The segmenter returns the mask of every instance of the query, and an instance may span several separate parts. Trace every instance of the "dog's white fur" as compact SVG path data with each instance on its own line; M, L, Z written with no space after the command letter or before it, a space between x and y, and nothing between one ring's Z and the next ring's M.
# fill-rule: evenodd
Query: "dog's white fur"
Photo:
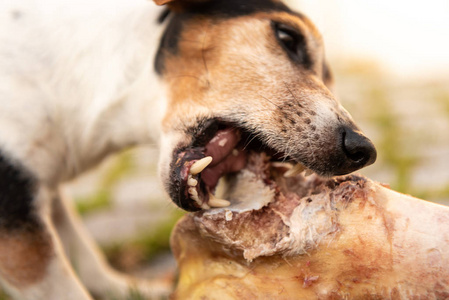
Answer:
M39 196L35 203L51 236L55 253L47 268L45 278L25 288L18 288L2 280L3 285L16 299L92 299L72 272L63 249L78 263L76 269L85 286L95 292L102 293L108 290L123 295L128 292L129 285L137 284L139 290L153 294L165 294L167 287L133 282L111 271L79 225L77 218L69 213L65 203L56 200L53 204L54 213L58 215L58 226L53 227L50 214L51 199L58 198L58 183L72 178L95 164L108 153L135 143L154 142L158 140L160 119L164 114L163 89L153 69L154 59L162 29L156 22L161 10L156 5L140 0L89 0L71 1L49 0L7 0L0 3L0 149L19 162L37 176L39 183Z
M137 0L92 1L22 0L8 0L1 3L0 28L0 107L0 145L17 159L26 162L28 167L51 187L63 180L69 179L95 164L107 152L137 142L157 140L158 131L163 101L159 101L161 86L153 69L154 57L161 31L156 21L160 10L154 5ZM44 142L46 147L34 147Z

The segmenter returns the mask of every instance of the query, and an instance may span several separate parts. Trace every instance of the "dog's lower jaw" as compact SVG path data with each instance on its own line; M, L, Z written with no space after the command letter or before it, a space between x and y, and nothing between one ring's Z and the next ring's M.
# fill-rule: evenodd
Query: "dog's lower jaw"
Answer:
M283 152L285 145L291 143L282 139L281 135L268 137L265 131L260 132L247 130L235 124L219 121L220 117L207 122L199 122L198 129L188 129L183 136L180 132L177 136L182 142L171 141L171 146L176 146L167 152L172 156L165 159L165 163L169 162L169 167L165 166L165 176L166 188L172 200L180 207L189 211L230 206L228 199L218 199L215 195L215 188L220 177L238 172L246 167L247 156L250 152L263 153L272 161L289 163L284 166L285 176L295 176L305 169L305 176L313 172L321 176L328 177L347 174L375 161L376 153L374 145L361 133L349 119L346 126L337 125L341 122L335 122L335 126L325 126L318 140L314 140L315 134L311 135L311 140L295 144L291 147L289 152ZM266 141L271 141L272 148ZM296 134L291 139L298 138ZM265 137L264 141L259 137Z

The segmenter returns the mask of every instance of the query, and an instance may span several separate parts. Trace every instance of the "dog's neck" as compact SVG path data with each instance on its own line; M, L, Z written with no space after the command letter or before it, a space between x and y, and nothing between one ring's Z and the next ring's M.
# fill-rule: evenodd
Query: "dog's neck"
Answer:
M143 3L147 5L136 6L128 12L122 12L113 18L107 18L110 24L96 22L97 27L92 27L88 30L97 30L97 38L90 41L94 45L89 45L84 58L82 52L86 49L77 49L80 58L74 66L67 63L66 67L73 67L75 76L79 76L82 94L70 101L78 101L77 105L64 100L63 107L65 115L70 117L71 112L76 119L66 123L68 132L67 137L76 137L66 142L72 143L67 149L74 149L75 169L69 169L68 178L96 163L109 153L137 143L154 142L158 141L160 119L163 114L164 93L162 85L154 70L154 58L159 42L161 27L157 22L158 10L150 3ZM73 128L73 124L79 124L77 128ZM62 86L71 83L66 81ZM75 42L80 45L80 40ZM66 74L71 72L67 69Z
M15 5L21 10L23 20L9 23L0 33L14 30L20 33L16 37L24 48L19 49L11 43L13 57L0 58L0 67L11 65L11 61L18 61L14 65L15 79L22 93L15 93L13 99L0 99L5 117L1 121L0 135L3 150L17 159L27 162L29 167L37 176L51 184L72 178L97 163L109 153L137 143L153 143L158 140L160 119L163 115L164 105L164 89L154 69L154 59L162 29L157 20L161 12L152 2L126 0L100 1L85 3L49 0L53 5L31 6L24 0Z

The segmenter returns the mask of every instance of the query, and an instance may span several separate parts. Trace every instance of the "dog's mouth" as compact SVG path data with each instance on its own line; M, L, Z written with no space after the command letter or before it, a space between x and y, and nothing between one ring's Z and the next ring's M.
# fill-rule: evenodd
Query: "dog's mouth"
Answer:
M246 169L251 169L255 159L248 159L257 154L263 154L264 163L277 166L284 171L284 176L294 176L304 171L308 174L312 172L301 164L294 161L287 155L270 147L259 137L260 135L244 128L231 123L214 120L209 120L197 130L194 129L192 142L189 146L175 150L170 170L171 174L170 179L169 192L172 199L179 207L188 211L196 211L204 209L228 207L232 203L227 199L222 199L216 195L217 185L222 177L229 178Z

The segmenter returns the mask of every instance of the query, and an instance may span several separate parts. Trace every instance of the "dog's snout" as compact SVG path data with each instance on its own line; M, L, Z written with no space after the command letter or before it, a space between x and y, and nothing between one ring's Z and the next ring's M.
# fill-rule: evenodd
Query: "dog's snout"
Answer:
M346 157L347 161L347 165L351 170L347 171L352 171L363 167L371 164L375 162L377 155L376 149L371 141L366 137L360 131L345 127L342 131L341 147Z

